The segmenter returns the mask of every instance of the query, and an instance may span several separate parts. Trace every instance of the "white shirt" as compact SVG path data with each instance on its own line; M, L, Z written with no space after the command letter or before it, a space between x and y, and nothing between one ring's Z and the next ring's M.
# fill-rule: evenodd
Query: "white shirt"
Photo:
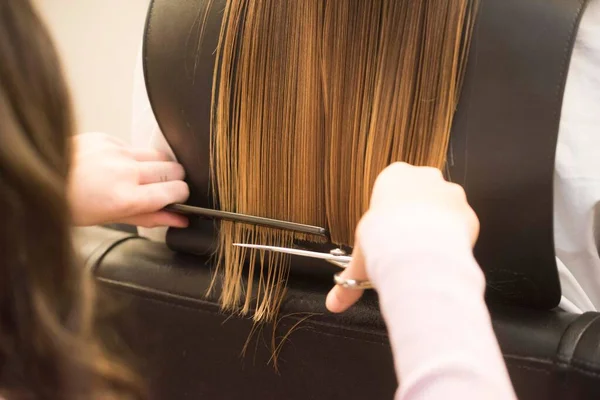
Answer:
M600 0L591 0L581 22L571 61L565 93L557 149L554 187L554 230L556 255L563 296L561 303L563 309L573 312L595 311L600 309L600 258L599 254L600 236ZM141 53L136 67L133 101L132 144L137 147L148 147L164 151L176 159L159 128L151 108L145 86ZM141 234L155 240L163 241L166 229L140 229Z
M591 311L600 309L600 259L599 254L600 232L594 232L600 229L600 0L591 0L583 17L576 41L567 82L563 106L557 151L555 173L555 194L554 199L555 227L554 231L556 252L563 295L563 307L575 311Z

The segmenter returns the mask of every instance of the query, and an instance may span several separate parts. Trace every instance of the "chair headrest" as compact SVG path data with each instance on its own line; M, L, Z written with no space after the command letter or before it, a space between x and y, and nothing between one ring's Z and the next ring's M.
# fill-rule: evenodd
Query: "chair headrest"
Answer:
M568 0L557 2L538 0L481 0L463 89L452 132L449 158L449 177L465 188L469 200L481 220L481 236L474 252L487 277L489 285L488 296L493 299L531 307L549 309L558 305L561 294L555 259L553 235L553 179L555 152L564 90L572 47L585 0ZM180 162L184 165L191 191L190 204L204 207L211 206L209 155L211 100L215 54L226 0L153 0L150 9L145 33L144 64L147 87L153 109L162 130ZM187 232L177 231L177 237L199 235L192 229ZM189 240L178 250L189 249ZM177 250L177 239L169 244Z

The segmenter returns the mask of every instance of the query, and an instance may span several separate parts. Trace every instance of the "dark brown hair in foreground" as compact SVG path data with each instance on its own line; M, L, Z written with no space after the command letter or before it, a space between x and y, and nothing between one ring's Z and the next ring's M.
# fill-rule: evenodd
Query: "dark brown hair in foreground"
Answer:
M0 395L8 399L126 399L140 398L136 376L104 350L97 336L95 322L93 281L75 261L71 239L69 210L66 196L70 157L70 139L74 128L69 96L52 42L28 0L5 0L0 3Z

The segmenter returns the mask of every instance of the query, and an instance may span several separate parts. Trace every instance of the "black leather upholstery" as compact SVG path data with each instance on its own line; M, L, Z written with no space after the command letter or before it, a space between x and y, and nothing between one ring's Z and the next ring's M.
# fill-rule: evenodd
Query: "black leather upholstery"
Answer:
M175 253L162 244L154 243L127 233L101 228L80 229L76 236L88 267L94 269L101 287L120 298L123 307L116 324L138 358L138 366L147 379L155 399L366 399L392 399L396 384L392 360L385 329L374 298L368 298L345 315L326 314L323 305L330 282L317 283L301 274L294 277L282 313L283 318L276 329L278 343L299 318L314 314L291 333L280 354L279 373L269 363L272 329L268 326L254 338L245 357L241 357L241 351L253 325L249 320L221 314L214 296L204 297L210 278L210 264L205 257ZM579 316L557 311L538 311L508 306L492 307L493 324L520 400L597 399L600 395L600 314L590 313ZM455 318L460 324L460 309Z
M209 172L209 157L211 98L215 54L226 0L163 0L151 2L148 14L144 40L143 57L144 72L150 101L160 127L179 160L186 168L186 179L190 185L191 197L189 203L201 207L211 207ZM211 7L203 29L204 12L209 3Z
M587 0L482 0L473 39L465 82L451 137L450 177L465 188L470 203L479 216L482 228L475 254L488 279L488 299L549 310L560 302L560 286L556 269L553 234L553 186L555 153L565 84L578 25Z

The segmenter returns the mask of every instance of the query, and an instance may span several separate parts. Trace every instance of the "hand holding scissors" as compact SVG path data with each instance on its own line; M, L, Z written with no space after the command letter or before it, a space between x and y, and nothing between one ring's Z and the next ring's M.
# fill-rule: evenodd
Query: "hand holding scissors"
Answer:
M409 218L415 209L424 210L445 216L464 227L473 246L479 234L479 220L467 202L464 190L458 185L446 181L438 169L426 167L416 167L403 163L396 163L389 166L378 176L373 189L369 209L362 219L377 216L383 225L388 222L382 216L393 214ZM320 253L297 249L280 248L260 245L237 244L236 245L323 259L343 269L340 273L336 274L334 280L336 284L327 297L326 305L331 312L343 312L355 303L361 297L363 290L375 288L369 279L368 271L360 241L362 227L359 223L352 256L341 254L335 250L331 253ZM387 265L386 268L411 268L405 265ZM369 251L378 252L389 251L385 248L369 248ZM385 271L381 271L378 279L385 279ZM431 229L435 229L435 223L431 223Z

